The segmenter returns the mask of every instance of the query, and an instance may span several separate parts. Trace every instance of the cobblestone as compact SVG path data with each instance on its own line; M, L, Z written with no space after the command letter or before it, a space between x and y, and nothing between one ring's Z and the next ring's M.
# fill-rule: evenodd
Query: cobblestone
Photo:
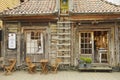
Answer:
M42 74L39 72L38 72L34 74L30 74L26 71L16 71L14 72L10 75L5 76L7 75L4 74L4 72L0 72L0 80L120 80L120 72L85 72L71 71L57 71L59 72L55 74L55 73Z

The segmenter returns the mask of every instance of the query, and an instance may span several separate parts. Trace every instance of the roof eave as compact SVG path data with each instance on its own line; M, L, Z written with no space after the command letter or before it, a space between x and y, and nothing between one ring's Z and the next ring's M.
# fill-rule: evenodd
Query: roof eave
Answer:
M30 15L32 14L26 15L27 14L23 15L4 15L0 16L0 19L3 20L25 20L30 19L30 20L34 19L39 20L44 19L48 20L47 19L53 20L52 19L56 20L57 18L57 13L52 13L50 14L39 14L35 15L37 14L34 14Z
M0 16L3 17L11 17L22 16L22 17L27 16L45 16L52 15L56 16L57 14L57 12L53 12L55 13L47 13L35 14L1 14Z
M97 15L95 14L101 14L99 15L103 14L101 15L110 14L120 14L120 12L86 12L88 13L84 12L72 12L71 10L70 14L75 15L79 15L84 14L84 15L88 14L86 15L90 14L89 15L93 14Z

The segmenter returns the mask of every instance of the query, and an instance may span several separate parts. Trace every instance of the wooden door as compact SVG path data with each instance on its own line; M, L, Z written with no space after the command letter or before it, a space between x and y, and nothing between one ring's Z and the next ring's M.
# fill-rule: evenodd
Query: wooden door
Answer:
M93 54L94 52L94 44L93 46L94 42L93 37L93 32L80 32L79 35L79 52L80 56L88 57L95 58L93 56L95 55ZM94 60L94 59L93 58L93 60Z

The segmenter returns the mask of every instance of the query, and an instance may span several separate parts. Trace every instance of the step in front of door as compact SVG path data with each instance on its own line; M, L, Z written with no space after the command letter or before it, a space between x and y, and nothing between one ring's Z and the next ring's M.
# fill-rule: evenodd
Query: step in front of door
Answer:
M112 68L110 67L92 67L88 68L78 68L79 71L85 71L98 72L112 72Z

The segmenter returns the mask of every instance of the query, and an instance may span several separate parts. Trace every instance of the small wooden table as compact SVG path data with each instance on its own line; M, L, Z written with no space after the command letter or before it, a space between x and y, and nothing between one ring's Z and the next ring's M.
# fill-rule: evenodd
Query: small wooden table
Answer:
M47 59L43 59L41 60L40 61L42 70L41 73L47 73L48 71L47 65L48 61Z
M16 59L10 59L7 61L12 62Z

